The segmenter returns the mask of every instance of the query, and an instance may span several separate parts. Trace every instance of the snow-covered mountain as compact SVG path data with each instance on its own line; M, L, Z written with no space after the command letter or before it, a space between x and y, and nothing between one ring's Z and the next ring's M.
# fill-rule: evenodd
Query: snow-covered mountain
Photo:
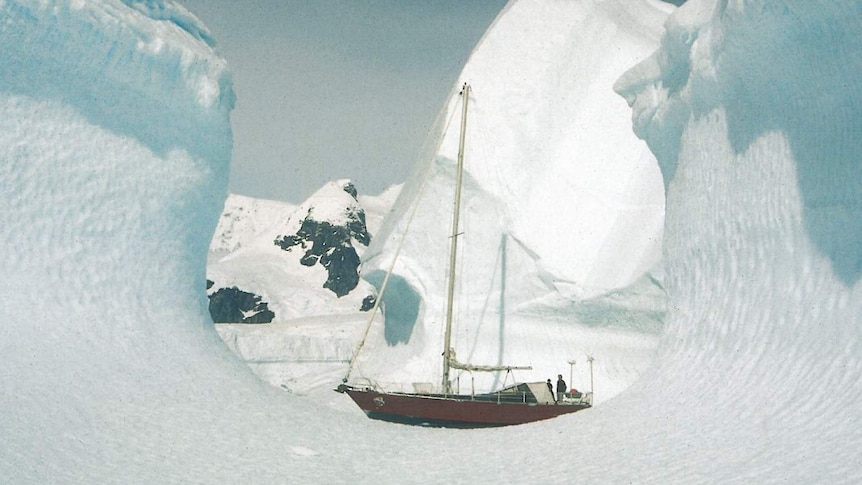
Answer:
M408 427L368 420L345 396L330 392L300 397L261 383L217 336L209 321L205 288L210 239L225 201L230 144L229 112L233 102L229 73L193 16L171 2L8 0L0 2L0 227L0 353L4 360L0 380L0 476L8 483L410 483L538 481L553 483L857 483L862 481L862 412L856 398L862 393L860 175L862 8L856 1L689 0L660 27L663 9L657 2L516 0L503 11L464 70L475 89L474 143L500 130L481 128L483 120L515 125L492 158L481 157L471 148L465 236L471 239L465 261L481 266L467 281L496 288L477 335L457 335L458 357L498 358L472 349L471 341L496 342L514 365L550 336L551 344L534 362L539 372L567 373L553 362L579 344L597 356L597 394L617 393L588 411L528 425L466 432ZM622 127L624 114L657 155L658 166L623 156L632 139L620 139L621 174L661 169L667 208L662 237L664 276L646 281L652 245L636 236L653 227L651 190L644 189L628 207L621 191L595 205L608 208L598 230L610 244L571 243L587 262L569 265L549 248L569 245L573 216L605 184L570 185L576 202L550 210L538 201L542 194L567 195L551 177L570 165L533 150L547 146L565 154L579 144L555 128L567 123L550 108L584 94L582 123ZM425 374L415 356L435 347L438 240L406 240L386 321L374 321L359 370L374 375L406 363L406 373ZM445 126L459 103L456 89L429 144L430 180L410 178L363 258L384 269L416 199L422 201L412 222L430 236L448 232L435 207L450 199L452 131ZM643 327L573 324L567 306L595 294L614 302L621 287L647 297L659 281L667 292L667 323L652 334ZM354 316L346 313L309 319L282 343L311 358L322 354L299 336L345 330L336 360L350 356ZM591 77L618 56L633 64L625 74ZM613 84L633 113L603 105ZM608 263L613 247L644 248ZM635 212L642 231L628 231L625 211ZM524 277L500 290L503 270ZM494 229L476 232L471 210ZM604 382L633 382L626 389L603 389ZM607 316L596 303L588 317ZM244 325L266 332L278 325Z
M250 245L256 240L265 235L275 221L282 219L296 210L295 206L288 203L250 198L234 194L230 194L225 202L223 211L210 245L209 266L233 252ZM264 301L261 296L234 286L226 287L217 286L215 282L207 279L207 288L210 314L215 323L269 323L277 316L270 310L268 302Z
M257 240L268 236L269 232L276 223L286 220L296 211L297 206L287 202L252 198L236 194L229 194L226 200L209 248L212 257L219 258L253 244Z
M288 321L296 318L359 312L369 310L373 304L375 291L370 284L360 280L360 257L371 240L364 209L360 203L356 190L348 180L328 183L298 207L273 201L257 200L233 195L228 198L211 246L207 272L211 286L209 293L212 299L218 291L234 289L231 293L240 297L236 302L252 303L248 294L261 299L274 314L270 321ZM217 322L238 322L214 317ZM243 308L251 317L255 310Z
M367 246L371 239L366 226L365 211L359 206L356 189L350 182L339 184L341 188L328 185L317 192L309 203L303 205L302 210L289 221L286 229L287 235L277 235L273 243L284 251L291 252L300 255L299 261L303 266L312 267L318 264L327 270L327 279L322 286L332 292L340 298L355 289L359 281L359 267L360 261L356 246Z
M401 186L394 186L377 196L361 195L349 180L336 180L325 185L299 206L230 194L227 199L210 247L207 272L210 313L223 340L260 378L277 387L304 394L329 388L342 377L375 302L377 291L367 281L361 281L360 258L398 195ZM266 327L250 325L266 322Z

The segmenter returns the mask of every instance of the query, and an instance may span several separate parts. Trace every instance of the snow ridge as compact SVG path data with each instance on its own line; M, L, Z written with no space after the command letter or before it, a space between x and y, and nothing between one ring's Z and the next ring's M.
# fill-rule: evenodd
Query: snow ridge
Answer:
M277 221L285 220L298 208L290 203L252 198L235 194L229 194L224 204L224 208L210 246L210 252L217 253L224 255L251 245L255 241L268 236L268 232Z
M200 20L179 4L169 0L122 0L124 4L142 13L155 20L162 20L172 22L196 38L205 42L209 47L215 47L216 43L209 30Z
M222 122L234 105L232 82L224 60L217 56L205 42L192 36L173 22L155 21L117 1L49 4L51 2L17 1L4 3L3 46L28 45L26 50L7 48L5 54L7 65L17 67L0 71L0 78L7 90L40 98L55 99L75 107L94 123L104 125L119 133L138 136L154 151L164 153L177 146L188 147L213 160L230 151L230 132ZM195 138L206 136L208 140L200 144ZM39 27L44 24L52 27L45 32ZM163 120L159 125L143 120Z

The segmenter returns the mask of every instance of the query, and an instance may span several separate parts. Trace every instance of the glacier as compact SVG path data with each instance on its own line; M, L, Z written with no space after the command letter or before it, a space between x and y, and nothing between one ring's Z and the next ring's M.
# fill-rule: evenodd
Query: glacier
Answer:
M6 0L0 3L0 182L0 275L0 352L4 363L0 378L0 474L8 483L340 483L515 482L525 477L555 483L856 483L862 480L860 409L862 378L859 187L861 7L853 1L691 0L668 16L661 39L644 29L657 51L624 52L637 65L609 82L633 111L622 113L655 154L658 182L663 181L662 282L667 294L667 315L648 367L628 388L586 412L530 425L488 430L444 430L406 427L368 420L339 394L295 396L262 383L219 339L206 313L205 272L209 242L225 200L230 146L230 74L202 25L173 2ZM555 13L558 21L608 32L628 23L630 7L661 13L663 8L653 1L625 2L574 1ZM560 4L519 0L505 8L482 42L491 42L495 30L545 28L535 21ZM656 261L640 250L610 278L594 286L558 285L569 299L630 285ZM576 37L530 67L554 77L560 57L594 56L608 49L591 35ZM517 232L530 225L514 217L502 224L525 247L518 264L534 268L543 240ZM443 177L448 169L443 121L426 155ZM510 218L507 195L484 191L477 196ZM574 266L556 279L578 282L591 268ZM568 87L550 83L537 96L557 97ZM476 100L480 114L506 98ZM512 106L511 116L523 116L532 104ZM464 69L480 77L477 56ZM493 52L504 70L508 50ZM643 240L632 247L656 248Z

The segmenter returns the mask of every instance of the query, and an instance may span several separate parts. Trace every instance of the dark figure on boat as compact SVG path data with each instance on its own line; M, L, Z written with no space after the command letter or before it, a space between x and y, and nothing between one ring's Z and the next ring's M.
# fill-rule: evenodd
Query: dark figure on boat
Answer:
M554 389L552 384L551 379L547 379L547 386L552 396L554 396ZM556 398L555 401L556 403Z
M558 379L556 388L557 392L557 400L558 402L563 400L564 393L566 392L567 386L565 381L563 380L562 375L558 375Z

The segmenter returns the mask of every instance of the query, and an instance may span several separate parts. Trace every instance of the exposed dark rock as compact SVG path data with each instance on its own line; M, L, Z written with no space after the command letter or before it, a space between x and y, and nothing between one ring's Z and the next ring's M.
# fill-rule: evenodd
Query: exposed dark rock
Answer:
M360 311L370 311L375 306L376 302L376 295L368 295L363 299Z
M270 323L275 317L275 313L268 309L267 303L262 301L260 296L240 290L236 287L222 288L209 295L209 310L214 323ZM206 288L210 289L214 283L208 279Z
M343 187L344 191L351 195L355 200L358 200L358 193L353 183L351 182L347 182Z
M321 256L319 262L328 270L328 278L323 287L331 290L339 297L346 295L357 286L360 279L358 270L360 263L360 259L353 246L340 246L331 249Z
M312 218L311 208L296 234L275 237L274 244L287 251L298 247L305 251L299 262L307 267L319 263L328 271L328 278L323 287L331 290L339 297L346 295L358 285L360 259L353 245L353 240L367 247L370 242L371 237L367 230L364 210L355 206L349 206L344 208L347 221L344 225L334 225L328 221L319 221ZM342 188L356 200L356 188L349 182Z
M319 258L319 256L312 254L306 254L300 259L300 263L305 266L309 266L309 267L313 266L318 262Z

